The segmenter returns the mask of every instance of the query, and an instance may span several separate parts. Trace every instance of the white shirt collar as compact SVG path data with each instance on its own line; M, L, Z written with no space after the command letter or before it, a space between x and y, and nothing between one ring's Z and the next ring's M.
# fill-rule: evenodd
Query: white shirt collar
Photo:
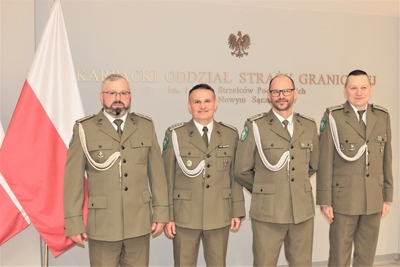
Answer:
M208 139L210 140L211 133L213 129L213 124L214 120L210 120L212 121L208 124L206 125L203 125L197 122L193 119L193 121L201 136L203 135L203 127L206 126L208 129Z
M115 119L117 119L113 117L109 114L103 109L103 113L110 122L112 126L113 126L115 130L117 130L117 126L114 122ZM125 129L124 128L125 123L127 116L128 112L126 113L120 118L117 118L119 119L120 119L124 122L121 125L121 130Z

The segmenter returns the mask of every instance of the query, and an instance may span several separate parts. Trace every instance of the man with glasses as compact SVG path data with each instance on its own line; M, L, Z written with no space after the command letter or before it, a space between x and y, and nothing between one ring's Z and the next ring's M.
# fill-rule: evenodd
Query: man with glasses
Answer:
M269 83L268 99L272 106L272 110L251 117L246 121L238 144L234 172L236 180L246 188L252 195L249 215L252 220L254 266L277 266L278 259L282 244L284 243L286 258L290 266L312 266L312 258L313 230L315 210L313 193L309 178L314 174L318 167L319 149L317 127L313 119L293 112L293 106L298 94L292 79L285 75L280 75L273 78Z
M103 81L99 98L104 108L96 115L92 115L78 120L74 127L73 136L70 143L65 171L64 190L64 212L66 228L66 235L79 245L84 246L83 240L89 238L89 253L91 266L149 266L149 241L150 232L154 236L161 232L165 224L169 221L168 208L168 194L163 162L153 123L149 117L135 113L130 113L131 95L129 84L123 76L116 74L112 74ZM85 193L84 182L85 171L88 179L88 215L86 228L82 216L82 208Z
M389 204L393 199L393 184L390 116L387 110L380 106L368 103L372 92L372 87L367 73L361 70L355 70L350 72L345 82L344 91L347 101L343 104L328 108L324 114L320 126L320 141L321 147L320 162L317 177L317 203L330 224L329 238L330 242L330 249L328 266L350 266L352 248L354 243L354 256L352 266L373 266L374 259L378 238L381 218L389 212Z

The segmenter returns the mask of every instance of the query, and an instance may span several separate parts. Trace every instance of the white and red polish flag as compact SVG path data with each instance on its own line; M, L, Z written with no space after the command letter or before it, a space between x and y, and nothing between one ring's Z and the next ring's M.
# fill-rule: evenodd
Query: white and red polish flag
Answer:
M72 135L72 128L76 119L83 117L84 113L77 84L61 6L60 0L55 0L50 16L36 51L35 56L4 139L1 154L2 173L7 182L51 252L56 257L74 245L73 241L65 237L63 203L63 184L67 150L69 141ZM82 176L82 184L86 180Z
M28 216L17 199L4 178L1 171L1 163L0 165L0 201L1 205L0 214L0 245L4 244L7 241L12 237L24 229L30 224L30 220ZM4 130L0 121L0 148L4 138Z

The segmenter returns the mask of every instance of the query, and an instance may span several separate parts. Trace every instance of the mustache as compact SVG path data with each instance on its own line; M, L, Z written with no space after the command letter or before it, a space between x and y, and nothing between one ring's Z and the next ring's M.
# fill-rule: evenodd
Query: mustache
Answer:
M111 104L121 104L125 106L125 104L121 101L115 101Z

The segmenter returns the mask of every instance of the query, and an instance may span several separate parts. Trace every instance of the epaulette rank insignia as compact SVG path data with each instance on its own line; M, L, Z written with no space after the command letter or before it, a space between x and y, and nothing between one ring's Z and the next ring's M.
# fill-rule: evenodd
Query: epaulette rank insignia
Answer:
M339 105L338 105L330 107L327 108L328 113L331 112L335 111L336 110L342 109L344 108L343 104Z
M153 120L149 117L145 115L138 113L134 112L131 114L138 116L147 120L151 121Z
M254 115L247 119L250 121L251 122L252 122L256 120L266 116L268 114L264 113L259 113L261 114Z
M172 126L168 127L169 131L172 131L181 127L185 125L187 123L183 122L180 122L182 123L178 123L171 125Z
M385 112L388 113L388 110L385 108L379 105L373 104L372 103L372 108L375 109L377 109Z
M315 120L311 117L298 113L296 113L297 115L303 118L311 121L314 122Z
M219 124L220 124L231 129L235 131L237 131L237 128L231 125L227 124L223 122L219 122Z
M80 119L76 120L76 123L80 123L84 121L94 117L96 115L93 114L91 115L89 115Z

